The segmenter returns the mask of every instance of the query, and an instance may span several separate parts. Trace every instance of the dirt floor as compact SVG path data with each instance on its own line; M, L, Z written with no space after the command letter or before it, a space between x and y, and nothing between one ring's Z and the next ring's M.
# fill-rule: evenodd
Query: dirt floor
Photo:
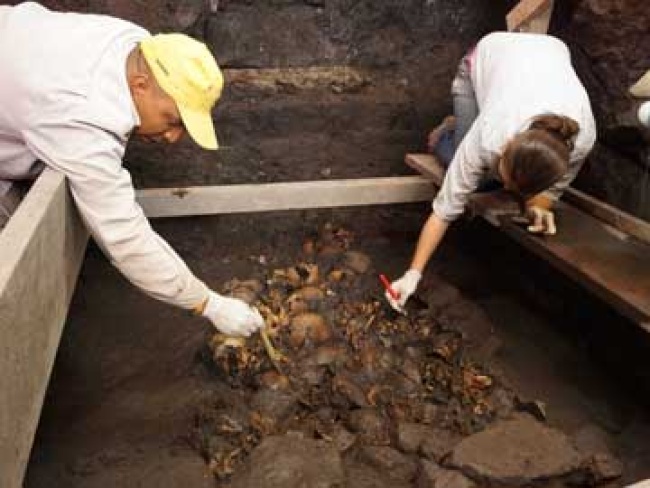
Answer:
M204 352L213 332L205 321L149 299L126 282L92 246L88 252L62 342L25 484L26 488L53 487L213 487L227 484L213 476L218 470L213 462L208 469L204 457L214 451L197 441L197 426L210 423L205 410L218 409L243 397L240 387L217 373ZM650 476L650 420L643 402L648 393L637 386L649 370L639 356L647 351L647 338L637 338L635 329L491 229L477 222L459 224L442 246L424 279L423 289L443 291L430 298L439 306L462 303L479 313L480 320L465 321L464 336L480 346L484 369L503 389L517 394L519 401L509 409L545 416L547 425L560 430L585 449L607 450L609 457L601 463L600 472L616 471L616 462L620 461L623 475L605 486L618 486ZM400 207L184 219L156 221L156 227L208 284L219 290L230 279L264 278L271 270L297 264L304 239L330 221L352 233L354 249L371 257L369 276L381 272L396 278L406 265L427 208L426 204ZM415 478L421 486L473 486L467 477L440 485L437 461L446 466L450 459L423 459L415 467L396 450L360 449L353 464L347 457L343 467L331 468L326 447L303 446L310 439L275 436L235 466L234 486L415 486ZM293 479L293 484L261 485L252 478L256 472L249 460L291 464L287 453L293 448L315 457L321 473L330 469L328 479L313 482ZM494 452L508 452L508 442L490 446ZM585 487L585 478L561 479ZM386 470L400 473L399 480L382 475ZM496 342L483 341L487 336L497 338ZM381 296L378 281L374 295ZM401 451L409 453L400 439Z

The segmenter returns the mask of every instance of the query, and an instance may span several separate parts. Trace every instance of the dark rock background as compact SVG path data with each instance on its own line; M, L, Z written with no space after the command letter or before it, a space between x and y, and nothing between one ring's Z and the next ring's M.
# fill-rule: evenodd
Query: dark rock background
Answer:
M139 187L151 187L379 176L409 173L402 162L404 152L423 150L426 131L450 110L449 86L458 60L466 48L487 32L504 28L504 16L516 0L380 0L174 0L50 0L41 2L52 8L111 14L139 23L154 32L180 29L209 43L230 82L214 114L222 149L215 153L202 152L187 140L178 147L154 148L132 142L125 158ZM640 130L634 114L639 103L626 91L650 66L650 22L646 2L635 0L566 0L557 2L550 31L569 43L577 70L590 93L599 128L599 142L576 182L578 187L639 216L650 219L648 133ZM341 70L349 69L357 82L351 84ZM242 80L242 70L258 69ZM319 72L306 77L305 73L316 67ZM314 75L321 83L313 83Z
M599 134L597 145L579 176L576 186L630 212L650 220L650 175L650 132L641 130L636 119L636 111L640 102L629 94L628 90L650 67L650 19L646 2L635 0L569 0L564 2L555 2L560 6L555 13L551 32L564 39L571 49L576 69L589 92L598 126Z

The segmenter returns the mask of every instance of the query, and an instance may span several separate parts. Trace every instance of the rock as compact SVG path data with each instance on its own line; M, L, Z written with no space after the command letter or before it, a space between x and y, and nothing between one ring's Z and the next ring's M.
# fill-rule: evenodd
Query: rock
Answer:
M433 428L430 427L426 432L420 448L422 455L428 459L439 462L461 441L462 437L458 434L451 431L433 427Z
M276 488L331 488L343 486L345 475L341 459L336 449L323 441L318 441L291 434L281 436L266 437L262 442L252 453L245 467L237 471L232 480L231 488L248 488L253 487Z
M560 431L550 428L528 416L518 416L512 420L499 421L483 431L462 440L454 449L449 460L449 465L459 469L473 478L480 478L496 483L522 485L541 479L558 477L572 473L580 467L581 456L567 437Z
M623 465L621 461L609 453L598 453L593 455L584 463L583 468L587 472L586 481L591 485L597 485L620 477L623 473Z
M431 461L422 458L420 465L420 472L417 479L416 484L417 488L430 488L435 486L435 481L442 468L437 464Z
M387 476L373 467L361 462L353 460L346 460L346 467L347 483L343 486L358 488L409 488L413 485L405 481L398 480Z
M390 442L389 427L385 418L380 415L374 408L362 408L349 413L348 426L353 432L358 433L362 441L367 444L376 445L388 445Z
M421 465L421 469L416 486L419 488L472 488L476 486L474 482L459 472L442 468L436 464L429 461L423 460Z
M423 441L425 435L425 431L423 424L403 422L399 424L397 429L398 433L398 445L401 450L407 453L414 453L418 451Z
M318 347L314 353L309 359L314 365L321 366L332 366L336 367L344 365L348 361L349 353L346 345L342 343L340 344L329 344Z
M257 392L251 399L251 407L265 418L271 420L275 426L288 419L296 410L298 405L296 399L290 394L280 390L263 389Z
M432 403L426 402L414 402L412 405L413 415L414 419L424 424L435 424L437 420L441 417L442 413L440 406Z
M333 430L330 434L331 437L335 446L339 452L344 452L351 448L354 444L356 442L357 436L351 433L341 425L336 424Z
M369 268L371 263L371 259L365 254L360 252L354 251L348 251L345 255L345 259L344 263L346 267L358 274L364 274Z
M367 407L368 403L365 392L363 390L351 375L345 373L341 373L332 378L332 394L339 395L344 398L344 402L356 407Z
M390 447L364 446L360 451L359 458L365 462L385 472L390 476L403 481L412 480L417 472L417 464L408 457L396 450Z
M460 294L457 288L454 287L441 280L439 280L427 290L423 300L433 309L439 311L456 302L460 299Z
M579 430L574 437L574 443L583 456L582 473L574 481L581 485L596 485L620 477L623 472L623 466L620 460L611 453L609 436L604 430L594 425L587 425Z
M610 442L608 434L602 429L595 425L591 424L582 427L573 435L574 443L580 452L587 456L605 452L610 452Z
M288 377L279 373L275 371L266 371L259 376L259 381L262 386L271 390L288 390L291 385Z
M506 419L511 417L515 408L514 404L515 402L515 395L506 389L498 387L492 391L488 398L488 402L499 419Z
M306 286L297 290L287 298L286 303L289 310L293 314L299 314L310 311L318 310L324 297L324 292L319 288L315 286Z
M324 366L316 366L306 365L297 370L297 377L308 385L311 386L316 386L320 385L324 382L327 372L327 368Z

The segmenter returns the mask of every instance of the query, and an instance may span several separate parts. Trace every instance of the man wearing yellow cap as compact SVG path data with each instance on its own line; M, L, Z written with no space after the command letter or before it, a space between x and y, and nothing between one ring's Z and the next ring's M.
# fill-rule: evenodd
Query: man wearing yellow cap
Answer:
M212 291L190 271L182 260L161 237L153 231L136 200L129 173L122 165L125 146L130 135L154 142L177 142L186 131L202 148L217 149L217 142L210 112L222 92L223 79L216 62L204 44L182 34L164 34L152 36L145 30L129 22L106 16L52 12L36 3L26 2L14 7L0 5L0 199L0 218L2 214L3 194L9 194L14 181L34 178L46 166L61 172L67 177L72 195L90 232L112 262L131 282L153 297L183 308L200 312L222 332L235 335L250 335L264 324L259 312L242 301L224 297Z

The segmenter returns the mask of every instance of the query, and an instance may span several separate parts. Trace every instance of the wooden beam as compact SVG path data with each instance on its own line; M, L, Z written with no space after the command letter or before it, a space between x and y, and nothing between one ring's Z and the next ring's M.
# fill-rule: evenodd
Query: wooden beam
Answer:
M493 191L495 192L475 193L470 196L468 203L468 210L473 215L480 215L490 222L492 225L499 226L503 215L515 215L520 213L520 209L517 203L515 202L502 191ZM407 154L405 158L406 164L431 180L437 187L441 186L444 179L445 170L439 162L434 156L427 154Z
M88 235L78 216L62 175L47 169L38 179L0 233L0 344L0 487L21 488L50 375L69 305L83 258Z
M543 33L547 33L553 8L554 0L521 0L519 4L508 13L506 17L506 23L509 31Z
M367 205L371 205L430 201L434 194L434 187L429 180L420 176L372 178L257 184L251 184L139 190L136 196L148 217L172 217L234 213L258 212Z
M638 218L591 196L574 188L569 187L563 195L563 200L569 203L573 206L612 226L617 230L635 238L647 244L650 244L650 222Z
M474 193L469 200L470 209L504 231L525 247L552 264L561 271L584 286L648 332L650 327L650 263L647 259L650 249L649 244L629 239L611 231L609 222L605 223L593 215L585 213L578 206L561 201L556 203L555 212L560 232L554 236L539 236L528 233L525 227L515 222L511 215L519 213L516 205L502 193L498 192ZM405 160L408 165L428 177L439 187L444 178L444 169L433 156L426 154L407 154ZM613 208L572 188L569 197L596 213L607 215L610 222L615 225L615 217L630 225L623 212L617 211L609 214Z
M623 211L570 186L563 195L563 200L580 210L594 217L624 234L632 237L646 244L650 244L650 222L635 217ZM473 194L470 199L470 209L477 213L485 213L489 221L497 226L495 220L500 214L509 213L516 210L512 203L508 204L508 199L504 199L497 191L483 194ZM433 156L426 154L406 154L405 163L431 180L439 187L444 178L444 170Z

